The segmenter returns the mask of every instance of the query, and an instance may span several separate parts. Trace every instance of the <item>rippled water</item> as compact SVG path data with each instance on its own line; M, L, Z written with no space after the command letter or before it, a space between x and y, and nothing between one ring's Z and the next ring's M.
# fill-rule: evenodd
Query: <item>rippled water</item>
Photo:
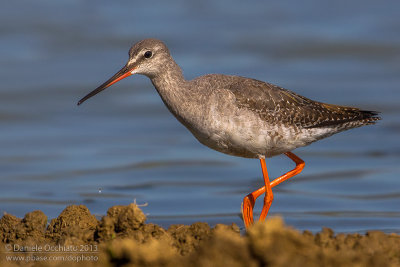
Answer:
M335 1L328 5L315 1L280 1L276 3L249 3L237 1L157 1L152 3L129 1L29 1L5 2L0 10L0 128L0 211L22 216L29 211L40 209L53 218L69 204L86 204L96 215L103 215L110 206L135 201L149 204L142 209L148 214L149 221L164 225L205 221L211 224L234 222L242 226L239 214L243 196L262 185L261 172L258 160L237 158L221 154L202 146L191 135L167 110L147 78L136 75L121 82L77 108L76 101L106 80L126 62L128 49L132 43L147 37L155 37L165 41L188 79L207 73L238 74L272 82L315 100L382 111L383 120L376 125L345 132L295 151L307 162L303 173L275 189L275 199L269 214L281 214L289 224L301 229L319 230L324 225L339 231L364 231L370 229L399 232L400 216L400 141L400 40L399 1L390 1L375 5L373 1ZM266 160L272 178L292 168L294 163L282 156Z

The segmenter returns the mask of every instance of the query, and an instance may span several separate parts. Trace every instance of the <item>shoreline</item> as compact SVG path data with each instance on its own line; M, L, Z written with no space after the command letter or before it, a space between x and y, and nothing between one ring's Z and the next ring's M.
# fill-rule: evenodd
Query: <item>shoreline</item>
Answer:
M242 266L324 266L400 266L400 234L386 234L380 231L370 231L365 234L352 233L348 234L335 234L330 228L324 228L321 232L314 234L309 231L301 232L285 225L281 217L273 217L262 223L257 223L243 234L236 224L229 225L219 224L212 228L206 223L198 222L191 225L172 225L167 229L151 223L146 223L146 217L137 205L132 203L126 206L114 206L99 220L83 205L70 205L57 217L48 222L46 215L41 210L28 213L21 219L6 213L0 220L0 266L22 266L28 263L43 266L64 266L73 264L80 266Z

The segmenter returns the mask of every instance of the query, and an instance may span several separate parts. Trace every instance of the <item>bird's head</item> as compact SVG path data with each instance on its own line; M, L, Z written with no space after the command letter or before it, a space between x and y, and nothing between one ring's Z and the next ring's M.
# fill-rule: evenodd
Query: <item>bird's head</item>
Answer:
M135 44L130 48L129 53L129 59L125 66L109 79L97 88L88 94L79 101L78 106L91 97L97 94L117 82L133 74L142 74L152 78L158 75L164 68L167 63L170 59L170 54L168 49L165 44L161 41L156 39L145 39Z

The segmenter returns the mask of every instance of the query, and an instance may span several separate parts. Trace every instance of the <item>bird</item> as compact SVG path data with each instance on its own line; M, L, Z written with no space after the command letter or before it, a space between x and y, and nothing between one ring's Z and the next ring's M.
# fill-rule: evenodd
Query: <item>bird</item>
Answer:
M258 220L264 222L274 198L272 188L298 174L304 169L305 162L291 151L297 148L306 146L316 141L346 130L367 125L375 124L380 119L379 112L364 110L352 107L329 104L312 100L276 85L258 80L239 76L220 74L208 74L189 80L184 79L182 70L173 58L166 44L160 40L151 38L139 41L130 48L128 61L119 71L108 80L79 100L78 105L119 81L134 74L146 75L150 80L168 109L194 136L200 143L214 150L230 155L247 158L254 158L260 161L264 185L244 197L241 207L242 218L246 229L254 224L253 211L257 198L264 194L263 206ZM266 159L281 154L287 155L297 166L283 175L270 180L266 165Z

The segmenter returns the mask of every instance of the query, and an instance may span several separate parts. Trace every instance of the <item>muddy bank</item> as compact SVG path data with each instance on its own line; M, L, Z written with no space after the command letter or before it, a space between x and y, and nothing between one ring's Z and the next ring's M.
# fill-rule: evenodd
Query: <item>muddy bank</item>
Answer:
M49 224L46 215L40 211L34 211L25 215L23 220L7 213L0 220L0 266L69 266L73 265L98 266L400 266L400 236L396 234L387 234L377 231L371 231L364 235L356 234L336 234L331 230L326 228L316 235L306 231L302 233L283 224L282 218L271 218L265 223L256 224L245 234L240 234L238 225L218 225L211 229L206 223L197 223L190 225L172 225L166 230L152 223L146 224L146 217L134 203L127 206L115 206L110 208L105 216L99 222L85 206L69 206L56 218L51 220Z

